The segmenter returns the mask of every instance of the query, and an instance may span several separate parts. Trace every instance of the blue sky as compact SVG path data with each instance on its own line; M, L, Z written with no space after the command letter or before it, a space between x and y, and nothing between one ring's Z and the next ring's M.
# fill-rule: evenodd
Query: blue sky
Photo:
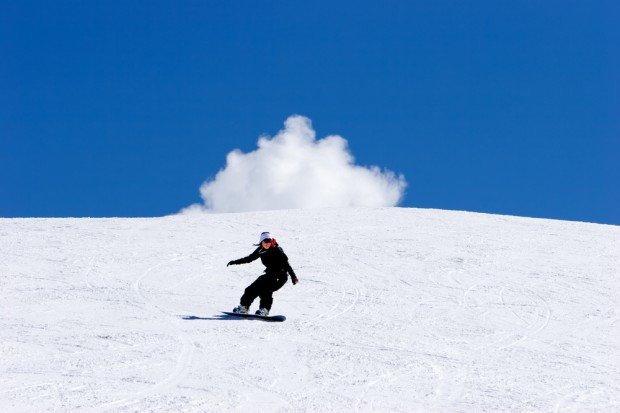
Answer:
M0 10L0 216L156 216L172 213L200 200L198 187L225 165L226 154L233 149L254 150L259 134L276 134L287 117L297 113L311 118L319 137L336 133L346 138L358 165L378 165L405 175L409 186L401 206L452 209L620 224L619 156L620 152L620 39L618 2L606 1L497 2L493 1L357 2L240 1L56 2L3 1Z

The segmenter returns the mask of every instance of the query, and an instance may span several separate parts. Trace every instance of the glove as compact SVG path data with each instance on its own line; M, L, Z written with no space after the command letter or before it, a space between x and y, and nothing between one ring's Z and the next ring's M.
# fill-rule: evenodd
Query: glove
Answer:
M291 275L291 278L293 285L296 285L299 281L297 277L295 276L297 275Z

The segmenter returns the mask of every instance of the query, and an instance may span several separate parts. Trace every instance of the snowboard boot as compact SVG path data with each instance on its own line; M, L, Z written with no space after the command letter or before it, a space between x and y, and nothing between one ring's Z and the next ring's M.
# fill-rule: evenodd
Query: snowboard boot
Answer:
M235 307L232 312L235 313L243 314L247 314L249 310L248 307L240 305L236 307Z
M265 308L260 308L260 309L256 311L255 315L264 316L268 316L269 314L269 310Z

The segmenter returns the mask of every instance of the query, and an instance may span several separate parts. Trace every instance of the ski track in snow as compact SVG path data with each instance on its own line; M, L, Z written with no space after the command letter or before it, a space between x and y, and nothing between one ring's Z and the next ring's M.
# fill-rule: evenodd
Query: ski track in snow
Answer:
M0 410L10 412L55 411L113 412L146 411L289 411L293 412L336 411L466 412L491 411L542 412L620 411L620 333L618 329L620 228L612 226L431 210L388 208L361 208L164 217L151 219L0 219L0 288L3 305L0 334ZM235 306L244 289L263 271L260 262L226 268L226 261L249 254L258 232L272 230L285 249L302 282L294 288L289 282L274 295L273 314L286 314L286 323L270 323L222 318L219 313Z
M187 373L190 365L193 353L193 346L189 337L178 324L179 323L177 317L171 316L168 310L152 302L142 291L140 285L143 279L147 276L154 270L165 265L180 261L182 257L176 257L160 263L147 269L132 285L133 290L143 303L147 303L152 310L153 316L163 315L171 318L176 327L175 332L182 342L182 347L175 366L172 372L153 386L150 386L144 390L131 394L127 397L100 406L99 409L106 410L137 403L142 399L150 395L155 395L178 384Z

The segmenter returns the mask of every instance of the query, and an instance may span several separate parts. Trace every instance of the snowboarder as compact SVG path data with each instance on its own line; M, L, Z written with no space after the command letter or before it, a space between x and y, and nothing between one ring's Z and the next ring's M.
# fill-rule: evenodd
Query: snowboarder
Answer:
M272 294L283 286L287 280L287 273L289 274L294 285L298 283L298 279L290 265L287 257L283 250L269 232L262 232L260 235L259 244L254 244L259 247L248 256L237 260L230 261L226 266L249 263L259 258L266 267L264 274L260 276L249 286L246 289L240 300L240 305L233 309L233 313L238 313L247 314L252 303L257 297L260 297L260 307L255 314L262 316L268 316L270 310L273 302Z

